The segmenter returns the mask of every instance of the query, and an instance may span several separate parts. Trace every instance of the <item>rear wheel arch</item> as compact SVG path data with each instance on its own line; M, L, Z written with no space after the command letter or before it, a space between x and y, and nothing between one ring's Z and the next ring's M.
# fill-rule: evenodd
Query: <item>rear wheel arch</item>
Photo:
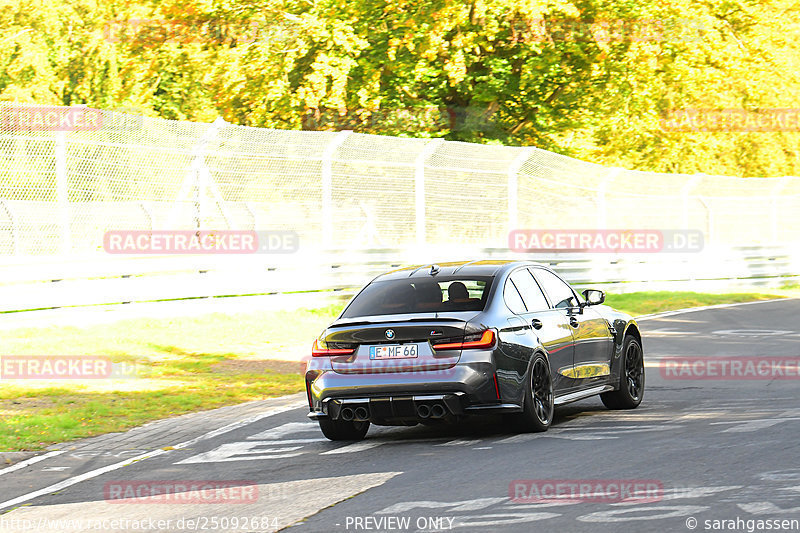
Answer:
M551 425L554 414L554 397L552 389L552 372L549 359L545 351L541 350L535 350L531 357L524 381L525 391L522 403L522 412L507 416L509 421L517 430L525 432L539 432L546 431ZM547 378L540 383L546 383L543 395L541 390L537 385L537 392L532 391L537 382L534 381L534 371L537 362L542 362L546 368Z
M533 365L538 355L542 356L546 362L549 369L551 373L551 380L552 378L552 368L550 365L550 361L549 356L545 350L541 348L536 348L532 352L527 364L526 372L524 378L525 379L524 383L526 383L523 387L528 387ZM523 393L523 401L521 407L525 406L524 401L525 397Z
M550 363L550 359L548 353L541 347L536 347L532 352L527 364L526 374L529 374L532 368L533 363L535 360L537 355L541 355L545 360L548 364L549 367Z

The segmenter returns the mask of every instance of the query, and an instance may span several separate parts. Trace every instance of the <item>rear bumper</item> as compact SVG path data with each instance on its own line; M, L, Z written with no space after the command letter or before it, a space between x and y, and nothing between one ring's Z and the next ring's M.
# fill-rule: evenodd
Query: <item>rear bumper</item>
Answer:
M326 398L322 403L322 410L309 412L308 417L314 419L325 418L329 417L335 419L341 418L344 411L348 409L355 412L360 408L365 409L367 416L354 415L355 419L383 419L388 420L418 418L417 414L420 407L425 406L429 409L435 405L441 405L444 409L443 414L433 418L441 418L448 415L463 415L465 411L464 402L465 393L460 393L448 394L422 395L413 396L395 395L382 397L360 398Z
M486 414L521 411L520 407L514 404L504 403L499 400L494 378L494 367L491 363L482 361L463 362L445 370L422 372L403 372L368 374L341 374L325 367L323 360L310 365L306 375L310 412L308 416L313 419L328 418L338 419L345 413L344 418L379 420L417 420L428 416L418 416L421 405L425 415L427 408L432 410L431 418L443 418L473 414Z
M322 418L340 418L342 408L351 407L366 406L368 414L367 420L371 417L387 419L403 419L420 418L416 415L419 405L429 405L436 398L452 409L444 415L484 415L522 412L522 407L515 404L503 404L473 405L465 407L461 406L462 399L456 395L429 395L418 397L359 398L336 400L332 399L324 402L322 411L312 411L307 414L308 418L315 420Z

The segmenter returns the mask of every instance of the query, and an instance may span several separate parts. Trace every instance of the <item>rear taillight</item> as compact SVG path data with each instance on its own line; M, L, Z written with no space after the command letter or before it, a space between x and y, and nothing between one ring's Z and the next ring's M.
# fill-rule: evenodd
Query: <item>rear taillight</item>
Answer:
M348 355L355 353L355 347L342 347L336 344L330 346L324 341L316 339L312 347L312 356L315 357L329 356Z
M488 329L477 335L466 336L461 342L451 342L433 345L434 350L474 349L489 348L493 347L495 343L495 333L493 329Z

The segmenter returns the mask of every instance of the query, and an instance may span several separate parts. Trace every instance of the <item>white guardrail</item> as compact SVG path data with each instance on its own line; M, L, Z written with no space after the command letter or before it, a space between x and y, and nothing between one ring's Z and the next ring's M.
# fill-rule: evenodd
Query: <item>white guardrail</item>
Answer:
M313 291L335 291L347 295L382 272L407 265L470 259L525 259L547 264L577 288L591 286L618 293L646 290L736 290L780 286L786 282L800 282L800 247L745 247L711 250L688 254L653 253L649 254L588 254L584 253L530 254L513 253L506 249L449 246L406 249L373 249L348 252L299 252L294 254L129 256L109 255L61 258L52 256L27 257L11 256L0 259L0 312L7 312L76 306L244 295L302 293Z

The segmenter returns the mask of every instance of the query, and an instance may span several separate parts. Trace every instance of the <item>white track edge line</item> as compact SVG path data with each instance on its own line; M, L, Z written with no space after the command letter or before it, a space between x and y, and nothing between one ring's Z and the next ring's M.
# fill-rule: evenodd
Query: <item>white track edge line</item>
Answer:
M35 456L23 461L0 470L0 476L8 473L14 471L21 469L27 466L48 458L59 455L65 451L63 450L55 450L42 455Z
M167 453L169 450L157 449L126 460L91 471L62 481L55 484L1 503L0 510L25 502L40 496L58 491L81 482L124 467L139 461ZM285 412L305 405L305 401L297 401L233 423L214 430L195 438L173 446L174 449L182 449L204 440L214 437L253 423L264 418Z

